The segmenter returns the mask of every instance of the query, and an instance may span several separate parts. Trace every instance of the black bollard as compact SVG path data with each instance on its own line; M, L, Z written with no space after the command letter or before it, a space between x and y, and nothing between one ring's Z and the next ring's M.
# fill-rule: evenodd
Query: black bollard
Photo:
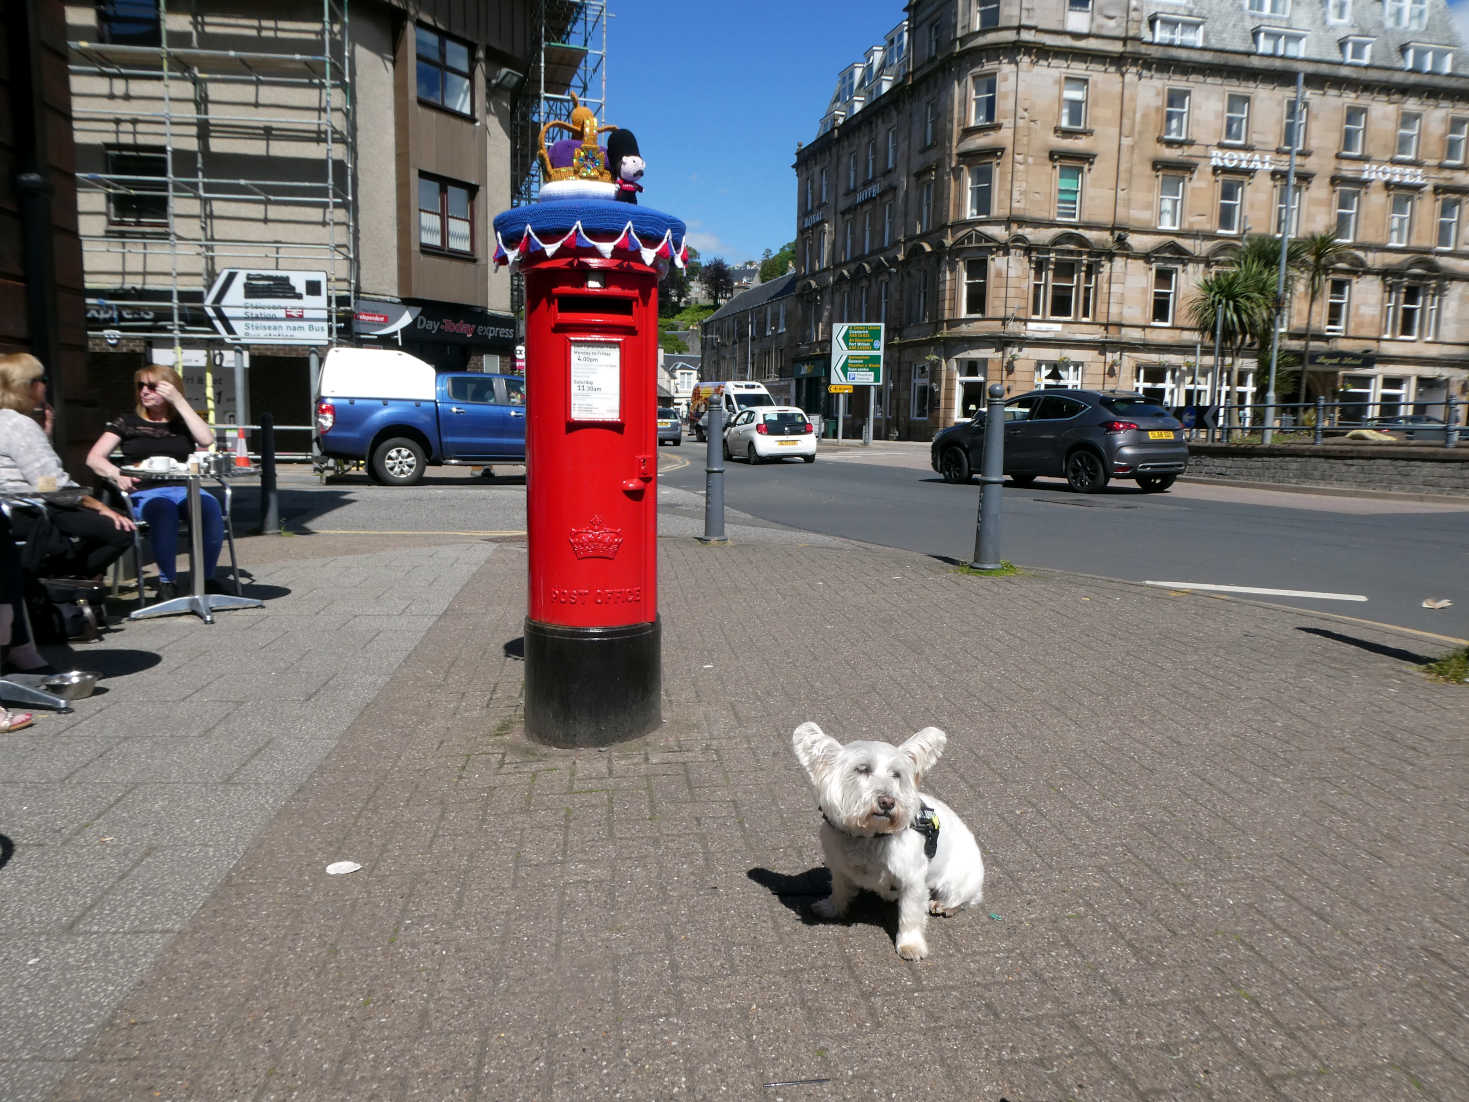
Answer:
M261 440L260 471L261 477L260 519L260 533L265 534L280 534L276 465L276 457L273 418L272 413L266 412L260 416Z
M716 395L707 406L708 422L706 464L705 534L698 538L700 542L722 544L727 542L725 531L725 507L723 453L723 429L724 413L722 405L722 395Z
M999 555L999 524L1004 462L1004 387L997 383L989 386L980 477L981 489L974 559L970 565L976 570L991 571L1001 569L1002 565Z

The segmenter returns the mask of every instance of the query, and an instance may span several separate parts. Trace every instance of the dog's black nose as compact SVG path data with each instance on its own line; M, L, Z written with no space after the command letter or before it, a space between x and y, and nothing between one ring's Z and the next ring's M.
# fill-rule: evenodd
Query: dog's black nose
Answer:
M877 800L877 804L880 811L884 813L890 813L894 808L896 803L895 799L889 796L880 796Z

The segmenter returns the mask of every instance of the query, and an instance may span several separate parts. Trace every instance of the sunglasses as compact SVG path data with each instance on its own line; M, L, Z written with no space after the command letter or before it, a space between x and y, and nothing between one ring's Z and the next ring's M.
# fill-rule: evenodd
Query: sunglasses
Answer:
M144 381L137 384L139 390L156 390L160 384L156 382L148 382Z

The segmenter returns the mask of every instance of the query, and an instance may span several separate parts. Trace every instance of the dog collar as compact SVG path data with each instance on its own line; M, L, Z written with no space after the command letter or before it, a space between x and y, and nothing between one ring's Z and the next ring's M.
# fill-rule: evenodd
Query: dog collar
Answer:
M921 804L919 814L912 820L910 827L924 836L924 852L926 857L931 860L935 857L938 843L940 827L939 818L934 809L926 804Z

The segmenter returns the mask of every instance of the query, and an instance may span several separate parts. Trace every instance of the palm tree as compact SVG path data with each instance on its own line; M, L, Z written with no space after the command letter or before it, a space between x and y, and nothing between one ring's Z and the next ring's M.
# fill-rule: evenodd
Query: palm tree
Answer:
M1229 387L1227 403L1233 407L1237 393L1238 361L1243 347L1263 331L1268 335L1274 300L1275 270L1262 263L1258 257L1242 253L1234 266L1217 270L1198 284L1196 296L1189 305L1189 324L1211 339L1215 331L1216 319L1222 317L1221 341L1230 351Z
M1306 279L1309 293L1298 397L1296 402L1305 404L1314 306L1330 273L1350 251L1349 244L1338 239L1333 230L1307 236L1298 243L1303 247L1300 268Z

